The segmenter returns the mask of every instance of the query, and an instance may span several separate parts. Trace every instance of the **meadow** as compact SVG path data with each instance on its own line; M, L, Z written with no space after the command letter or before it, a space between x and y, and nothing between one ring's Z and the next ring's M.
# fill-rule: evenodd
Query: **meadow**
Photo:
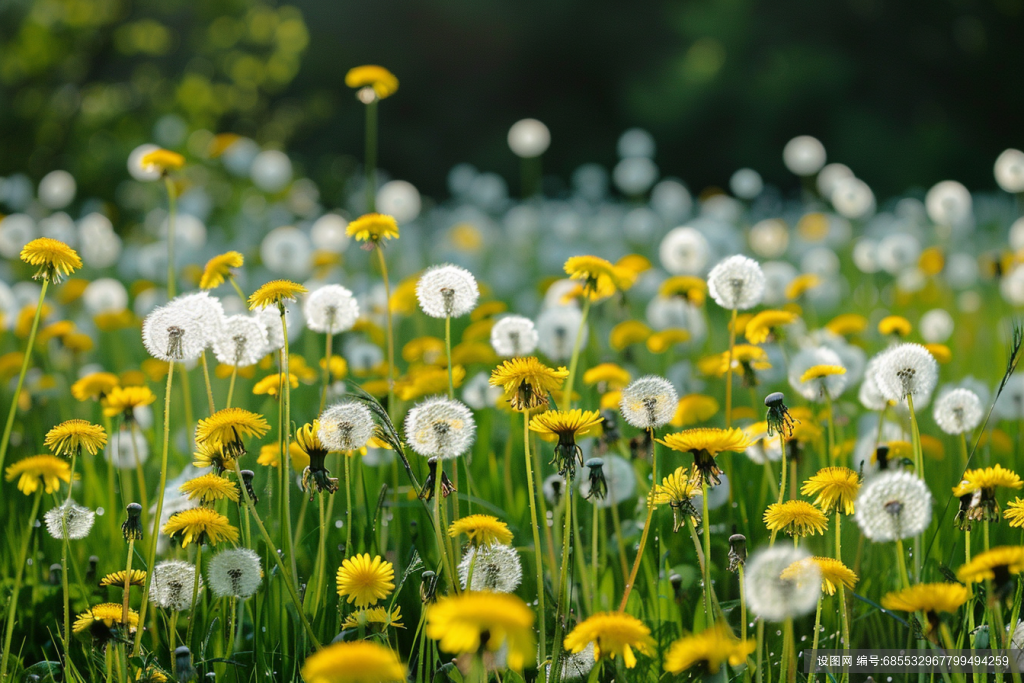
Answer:
M190 130L173 145L142 144L129 157L115 197L81 197L66 171L0 178L0 343L2 647L0 681L304 681L311 683L738 680L763 682L827 679L804 671L814 652L905 648L983 653L1022 649L1024 482L1017 473L1024 420L1024 378L1015 373L1024 341L1024 153L1010 148L994 161L994 190L972 192L954 180L884 199L810 136L794 137L780 152L795 181L789 190L768 186L754 169L738 169L725 187L692 193L682 180L659 177L655 139L638 128L622 133L613 169L587 163L550 193L542 156L558 133L529 118L511 126L507 144L522 166L515 183L466 163L446 170L450 197L435 202L382 169L378 112L402 95L396 75L372 64L350 70L351 104L365 113L365 147L340 206L330 206L284 151L229 132ZM980 672L929 674L930 680L1003 680ZM886 680L924 680L914 671ZM839 671L830 680L864 680Z

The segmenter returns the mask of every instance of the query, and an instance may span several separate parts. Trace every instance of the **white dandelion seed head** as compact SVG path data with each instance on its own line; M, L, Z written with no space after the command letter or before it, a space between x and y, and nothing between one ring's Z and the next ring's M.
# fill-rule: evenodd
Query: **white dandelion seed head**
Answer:
M504 357L513 357L528 356L534 352L538 344L538 333L533 321L528 318L517 315L508 315L498 320L491 329L490 341L493 348L498 355Z
M588 339L589 327L580 325L583 319L582 313L576 306L559 306L545 309L537 318L536 329L539 350L552 361L564 361L571 357L578 332L580 336L580 348L584 348Z
M113 278L98 278L87 285L82 296L82 300L88 312L94 316L101 313L110 312L118 312L127 309L129 302L129 298L127 290L120 280Z
M1015 194L1024 192L1024 153L1020 150L1011 148L1005 150L997 157L994 167L994 176L1000 188L1009 193Z
M691 213L693 206L693 198L685 185L677 180L665 179L656 184L652 189L650 200L650 207L666 222L670 224L684 219Z
M930 396L936 385L938 377L938 364L934 357L922 345L911 343L903 343L893 347L880 356L874 374L876 383L883 396L889 400L899 403L909 396L916 398Z
M303 306L307 327L314 332L325 333L337 333L352 329L359 315L359 306L352 292L343 286L335 284L329 284L315 290L307 296Z
M95 513L91 509L78 505L73 500L69 500L64 503L51 509L44 514L44 519L48 532L55 540L80 540L87 537L95 521Z
M155 309L145 318L142 328L142 341L148 352L155 358L169 362L185 362L197 360L207 345L208 333L192 313L178 305L169 304Z
M651 327L657 330L664 330L677 328L687 330L690 335L689 343L698 348L707 337L707 325L701 309L690 304L680 297L672 297L654 296L648 304L645 311L647 320Z
M284 152L277 150L264 150L256 155L250 168L250 175L254 185L265 192L275 193L284 189L292 179L293 171L291 160Z
M421 196L417 188L410 182L403 180L392 180L381 185L377 193L376 204L378 212L393 216L400 225L413 221L419 216L422 206Z
M799 176L810 176L816 174L824 165L826 161L826 151L823 145L817 138L807 135L800 135L788 141L783 150L783 160L788 170Z
M371 410L361 403L354 401L344 401L327 407L319 418L320 425L317 437L331 452L343 452L355 450L364 447L373 435L375 430L375 424Z
M816 184L818 191L826 200L830 200L833 192L840 181L854 176L852 170L846 165L839 163L831 163L824 166L819 172L816 179Z
M282 323L279 309L275 306L269 306L263 309L256 311L251 314L266 328L268 344L264 350L263 355L282 349L284 345L284 327ZM293 341L301 331L300 327L296 324L296 318L286 303L285 314L289 341Z
M779 622L807 614L816 608L821 589L821 574L817 564L803 561L811 557L805 549L792 547L784 544L759 550L748 559L745 566L745 594L749 611L760 618L770 622ZM780 575L795 563L800 563L793 576L783 579Z
M631 425L640 429L654 429L665 425L674 417L678 404L678 395L673 385L665 378L650 375L637 378L623 390L619 407L624 419Z
M760 220L751 229L749 235L749 242L754 253L763 258L778 258L785 254L789 241L789 229L784 221L774 218ZM765 263L762 268L768 278L767 268Z
M179 560L165 560L156 565L152 573L149 600L155 605L160 608L178 612L190 609L192 602L193 589L196 573L195 565ZM200 575L199 580L199 591L203 591L204 581Z
M369 373L383 363L385 359L384 351L378 346L370 342L355 340L346 345L345 354L349 367L354 374L360 374Z
M488 373L480 372L464 383L462 390L462 401L475 410L482 410L495 407L504 393L501 387L490 385Z
M199 291L177 296L169 302L167 306L176 306L189 312L206 332L207 345L211 344L213 340L223 329L225 317L224 308L220 299L206 291Z
M1024 306L1024 266L1018 265L1000 280L1000 291L1004 299L1013 306Z
M636 475L630 462L618 455L606 455L602 457L604 462L603 472L607 486L607 491L603 499L596 496L588 498L589 502L600 508L611 508L634 497L637 484ZM580 482L578 486L579 493L585 498L590 497L591 487L589 477L580 477Z
M972 197L966 187L957 181L948 180L939 182L928 191L925 198L925 206L929 219L938 225L949 226L957 226L962 225L970 220L972 213Z
M266 353L269 345L267 330L258 317L240 314L226 317L221 332L214 338L212 346L213 352L218 362L229 366L244 367L254 365L260 361Z
M981 400L974 392L964 388L958 388L947 391L940 395L933 408L933 415L936 423L947 434L956 435L971 431L976 428L983 418L983 408Z
M293 226L281 226L272 230L265 236L260 245L260 255L264 266L271 272L279 276L300 281L308 277L313 267L313 247L310 238L301 230Z
M246 599L254 595L262 582L261 561L258 554L248 548L235 548L221 551L210 560L207 572L210 588L216 597L234 597Z
M912 537L924 532L931 520L932 495L923 480L908 471L894 470L883 472L869 480L861 489L855 503L854 520L868 539L878 543Z
M58 210L64 208L73 201L77 190L76 182L71 173L63 170L56 170L44 175L39 184L37 194L40 201L44 206L52 210Z
M954 321L949 312L944 309L937 308L930 310L923 314L919 322L918 328L923 339L929 343L944 343L950 338L954 330Z
M108 464L120 470L133 470L138 465L144 464L148 460L150 453L148 441L141 433L135 433L133 446L133 434L131 429L119 429L112 433L104 450L104 457Z
M566 489L566 482L564 476L555 473L546 477L542 484L542 492L549 504L553 506L560 500Z
M708 276L709 295L722 307L731 310L746 310L760 303L763 297L765 288L765 276L758 263L752 259L741 255L733 255L719 262L710 272Z
M798 392L806 400L818 402L823 402L827 399L836 399L841 395L845 388L849 379L846 374L832 375L806 381L801 381L802 375L812 367L820 365L839 365L845 367L839 355L835 351L823 346L802 349L793 357L789 365L788 378L790 386Z
M1002 393L997 397L994 408L994 413L1002 419L1013 420L1024 419L1024 375L1012 374L1008 379Z
M412 408L406 416L405 425L405 435L408 442L415 452L425 457L436 457L442 460L453 459L468 451L475 439L475 422L471 411L464 403L444 397L434 397L425 400Z
M85 216L78 222L79 242L81 248L80 255L86 265L96 268L107 268L118 262L122 251L122 242L120 237L114 232L112 224L108 218L102 214L94 212Z
M150 143L146 143L138 146L130 153L127 162L127 168L130 174L135 180L142 181L153 181L158 180L161 176L161 172L158 167L151 165L144 166L141 159L150 153L159 150L159 146Z
M313 245L316 249L335 253L343 253L348 246L350 239L347 234L348 221L340 215L333 213L327 213L316 220L311 227L310 238Z
M850 177L839 180L835 183L830 196L831 202L837 213L846 218L853 220L867 217L874 212L876 205L875 197L870 187L862 180L855 177Z
M17 259L23 247L36 237L36 228L35 221L28 214L16 213L0 218L0 255L8 259Z
M551 140L550 131L544 123L536 119L528 118L517 121L508 131L507 140L509 147L514 154L521 158L534 158L543 154L549 147Z
M443 265L430 268L421 276L417 284L416 293L421 309L429 316L437 318L460 317L475 309L479 296L479 291L475 277L466 269L453 265Z
M756 198L761 192L763 188L763 181L761 175L755 170L748 168L741 168L734 172L730 178L729 185L733 194L741 199L750 200Z
M659 247L659 257L663 266L671 275L699 275L703 273L709 261L711 249L709 243L702 233L693 227L681 226L669 231L662 240Z
M503 593L513 593L522 581L522 568L519 553L512 547L500 544L494 544L489 546L468 548L458 567L461 587L466 590L471 563L473 567L472 584L468 589L475 591L488 590Z
M642 195L650 189L659 177L659 170L657 166L649 157L628 157L619 161L613 169L612 176L614 184L625 196L636 197Z
M581 680L587 678L597 661L594 650L595 644L591 641L584 649L577 653L563 652L560 680L564 681ZM547 663L545 667L546 676L550 679L551 663Z

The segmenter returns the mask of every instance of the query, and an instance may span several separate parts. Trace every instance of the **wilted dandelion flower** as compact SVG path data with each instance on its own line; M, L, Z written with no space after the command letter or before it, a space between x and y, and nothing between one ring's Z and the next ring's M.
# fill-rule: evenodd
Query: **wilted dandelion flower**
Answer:
M511 546L500 544L494 544L486 546L467 548L458 567L460 582L464 590L480 591L487 590L502 593L513 593L522 581L522 568L519 553ZM467 584L472 566L472 585Z
M719 262L708 275L708 288L710 296L722 307L731 310L746 310L760 303L765 291L765 275L756 261L741 255L733 255Z
M18 479L17 489L27 496L34 493L42 486L47 494L59 491L61 481L71 485L71 474L69 462L51 455L37 455L24 458L7 467L5 471L5 477L8 482Z
M662 377L648 375L635 380L623 389L619 407L624 419L631 425L640 429L656 429L670 422L674 417L678 403L678 395L672 384Z
M359 306L351 291L341 285L329 284L315 290L306 298L303 309L308 328L315 332L333 334L351 329L359 316Z
M475 438L475 421L469 408L459 401L440 397L434 397L420 403L413 407L406 416L405 431L410 446L418 453L426 457L437 457L443 460L452 459L466 452L472 445Z
M588 327L581 325L583 318L582 312L576 306L558 306L544 310L537 319L538 346L543 354L556 361L563 361L571 357L578 333L580 337L580 347L584 347L588 338Z
M78 505L72 500L67 500L62 504L47 511L43 517L48 531L52 537L58 540L80 540L87 537L95 521L95 513L88 508Z
M248 548L235 548L221 551L210 560L207 571L211 590L218 597L231 597L246 599L255 594L262 581L261 561L258 554Z
M378 556L373 557L366 553L344 559L336 577L338 595L346 598L349 604L355 603L356 607L361 608L372 605L388 596L395 589L393 565Z
M57 455L68 457L82 454L83 450L93 456L107 444L107 435L103 427L80 419L72 419L61 423L50 429L44 440L44 444Z
M513 410L523 412L548 405L548 393L560 388L564 379L568 376L568 370L562 366L556 370L547 367L534 357L508 359L492 371L490 383L503 388Z
M244 263L244 258L242 254L236 251L228 251L210 259L205 266L199 285L201 289L206 290L213 289L220 286L226 279L232 275L231 270L242 267Z
M226 317L221 331L213 338L212 348L214 355L219 362L229 366L244 367L255 365L267 354L269 345L267 330L259 318L239 314Z
M233 407L219 410L206 418L199 420L196 429L195 439L197 443L206 444L219 448L232 457L239 457L247 452L244 443L244 438L251 437L261 438L269 431L270 427L266 420L260 415L241 408Z
M59 283L67 276L83 266L82 261L76 252L72 248L60 241L46 237L42 237L27 243L21 250L20 257L25 263L40 267L32 278L37 279L43 279L53 284Z
M834 400L841 395L846 385L846 371L838 354L826 347L804 348L794 356L789 364L788 380L791 386L804 398L811 401L823 401L827 398Z
M474 309L479 297L479 291L476 280L468 270L454 265L442 265L430 268L419 278L416 288L416 295L421 309L428 315L435 318L458 317L465 315Z
M498 320L491 329L490 338L491 344L497 354L503 357L514 357L525 356L531 353L538 347L538 333L532 320L519 315L509 315Z
M602 458L603 462L601 469L606 489L604 496L600 497L594 494L594 484L591 477L580 478L579 491L583 497L599 508L610 508L634 497L637 483L636 475L630 462L618 455L609 455Z
M375 423L371 412L364 404L353 401L344 401L328 407L319 418L318 439L332 452L346 452L360 449L366 445L374 433Z
M208 332L202 325L189 311L173 303L155 309L144 319L142 330L142 341L148 352L155 358L168 362L184 362L197 360L209 341Z
M934 405L933 414L935 420L938 425L945 433L953 435L962 434L973 430L979 425L983 417L983 407L980 399L973 391L963 388L957 388L946 392L941 395Z
M668 673L678 674L701 664L708 674L717 674L723 664L727 662L732 666L738 666L744 663L747 657L756 649L757 643L753 640L741 641L734 636L726 625L718 624L698 633L689 635L674 641L665 656L664 668Z
M338 490L338 479L330 477L330 473L326 467L325 460L329 450L320 440L318 435L320 428L319 420L315 420L311 423L305 424L296 431L294 445L308 457L309 464L303 469L302 478L302 487L310 492L311 499L315 491L333 493Z
M918 398L930 396L935 387L938 377L938 366L934 356L919 344L905 343L893 347L880 356L875 367L874 378L879 390L886 399L899 403L909 396Z
M868 539L877 542L893 541L914 536L924 531L931 519L932 496L926 484L914 474L904 471L885 471L868 481L862 488L855 502L854 520Z
M821 592L821 573L816 564L802 562L811 556L804 550L783 544L755 552L745 564L745 594L750 612L762 619L772 622L779 622L804 615L814 610ZM783 571L796 564L801 569L792 571L783 579Z
M475 514L461 518L450 525L447 532L450 537L454 538L462 534L467 535L471 546L478 547L499 544L507 545L511 543L513 536L505 523L490 515Z
M200 507L187 509L172 515L162 528L162 532L172 538L181 537L182 547L187 547L192 541L199 545L208 544L214 545L223 541L237 542L239 535L239 530L230 524L228 518L212 509Z
M634 616L621 612L598 612L578 624L565 638L563 644L566 649L573 653L578 653L593 645L595 661L605 657L613 659L621 655L626 668L635 668L637 661L634 650L650 655L656 645L649 628Z
M306 659L301 671L302 679L308 683L401 683L406 681L406 668L401 662L395 652L389 648L372 641L357 640L331 644L317 651Z
M800 492L805 495L818 495L814 504L823 510L826 514L840 511L847 515L853 514L855 501L861 485L859 475L851 469L844 467L827 467L822 469L805 481Z
M179 560L165 560L156 565L152 574L149 598L152 603L161 608L179 612L189 609L192 604L192 596L196 570L195 565ZM200 592L204 586L204 581L200 575L199 582Z

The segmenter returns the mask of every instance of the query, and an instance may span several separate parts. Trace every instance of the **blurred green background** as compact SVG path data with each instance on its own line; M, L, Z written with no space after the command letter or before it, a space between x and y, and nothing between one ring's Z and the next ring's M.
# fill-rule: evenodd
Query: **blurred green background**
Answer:
M362 152L362 109L342 81L350 66L381 63L400 77L400 91L381 105L381 166L439 199L446 195L445 176L453 164L464 161L503 174L516 189L519 167L504 142L509 125L527 115L548 123L554 140L544 162L546 171L566 178L578 164L589 161L614 164L616 137L627 128L640 125L658 141L656 160L663 174L679 176L697 191L709 185L725 186L733 169L748 165L782 187L797 187L780 162L782 145L796 134L812 134L824 141L831 160L846 163L882 198L949 177L975 189L994 188L991 163L1003 148L1021 145L1024 104L1024 0L831 0L651 0L644 2L562 0L491 2L472 0L298 0L288 5L245 0L0 0L0 175L22 170L35 179L58 167L75 173L82 192L108 198L125 175L125 157L134 146L162 135L186 148L186 133L198 129L237 132L292 153L298 170L320 183L327 204Z

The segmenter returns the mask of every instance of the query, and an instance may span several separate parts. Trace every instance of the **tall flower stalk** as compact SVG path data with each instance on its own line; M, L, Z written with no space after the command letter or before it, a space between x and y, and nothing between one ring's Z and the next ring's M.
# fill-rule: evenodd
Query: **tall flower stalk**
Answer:
M22 584L30 542L37 521L39 508L44 488L40 487L34 496L28 524L22 542L15 571L15 577L13 591L11 596L6 620L3 652L0 658L0 681L7 681L7 669L12 640L14 623L17 609L18 598Z

